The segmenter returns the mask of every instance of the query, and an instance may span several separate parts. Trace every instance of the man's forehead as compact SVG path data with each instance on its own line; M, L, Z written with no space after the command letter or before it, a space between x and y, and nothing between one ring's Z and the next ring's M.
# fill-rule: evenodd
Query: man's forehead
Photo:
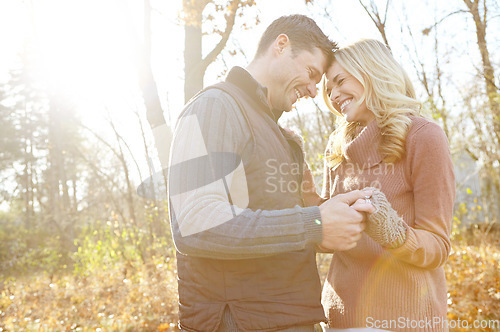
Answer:
M307 59L311 62L311 65L314 65L315 69L319 71L322 75L326 70L327 58L325 54L317 47L313 47L312 49L308 50L303 49L298 51L297 56L302 56Z

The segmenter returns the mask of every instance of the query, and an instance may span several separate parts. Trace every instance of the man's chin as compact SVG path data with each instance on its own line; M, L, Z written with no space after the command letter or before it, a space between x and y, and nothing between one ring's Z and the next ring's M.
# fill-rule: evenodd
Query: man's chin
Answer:
M288 105L286 105L285 109L284 107L284 112L289 112L295 109L296 103L295 101L294 103L292 103Z

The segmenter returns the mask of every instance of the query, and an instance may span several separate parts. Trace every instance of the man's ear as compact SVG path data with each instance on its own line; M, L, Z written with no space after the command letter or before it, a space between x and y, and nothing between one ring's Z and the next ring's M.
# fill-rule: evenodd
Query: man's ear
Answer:
M283 54L290 45L289 37L285 34L280 34L275 40L273 46L273 53L277 55L282 54Z

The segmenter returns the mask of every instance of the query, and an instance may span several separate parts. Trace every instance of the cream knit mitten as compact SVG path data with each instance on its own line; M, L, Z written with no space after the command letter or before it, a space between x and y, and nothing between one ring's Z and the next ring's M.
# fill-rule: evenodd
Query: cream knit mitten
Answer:
M374 213L368 215L368 219L365 231L371 238L383 247L394 249L399 247L406 241L406 227L404 221L400 218L395 210L391 206L384 193L377 189L369 187L363 190L372 190L373 194L370 199L376 210Z

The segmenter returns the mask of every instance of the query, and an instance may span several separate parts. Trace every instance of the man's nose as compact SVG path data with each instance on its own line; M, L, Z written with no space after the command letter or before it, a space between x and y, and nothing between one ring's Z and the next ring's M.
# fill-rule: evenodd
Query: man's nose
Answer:
M307 85L307 91L309 96L313 98L316 97L317 93L317 87L315 83L311 83Z

